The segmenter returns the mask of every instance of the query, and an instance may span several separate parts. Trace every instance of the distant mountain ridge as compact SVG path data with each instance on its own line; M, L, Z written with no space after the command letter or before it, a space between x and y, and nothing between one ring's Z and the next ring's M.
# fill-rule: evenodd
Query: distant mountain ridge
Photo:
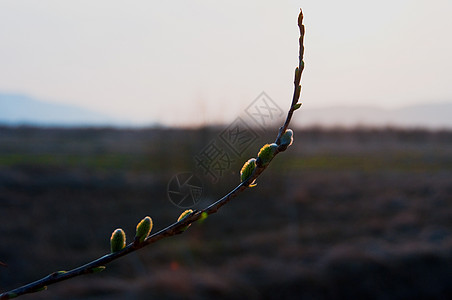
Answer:
M17 94L0 93L0 124L13 125L26 125L49 126L95 126L110 125L119 122L112 117L86 109L75 106L64 104L60 104L45 102L25 95Z
M452 102L413 105L397 109L385 109L367 106L342 106L322 108L310 108L306 104L299 110L293 120L294 125L306 127L311 126L333 127L337 126L348 127L366 126L379 127L385 126L406 127L422 127L434 129L452 129ZM148 126L152 123L144 124L123 120L97 112L71 105L50 103L26 95L16 94L0 93L0 125L23 125L46 126L114 126L123 127Z
M300 111L300 116L293 121L298 125L303 126L310 126L317 125L326 127L341 126L345 127L372 126L380 127L384 126L405 127L423 127L433 129L452 129L452 102L444 102L442 103L437 103L413 105L395 109L387 109L363 106L359 107L349 106L351 107L343 106L315 109L304 107Z

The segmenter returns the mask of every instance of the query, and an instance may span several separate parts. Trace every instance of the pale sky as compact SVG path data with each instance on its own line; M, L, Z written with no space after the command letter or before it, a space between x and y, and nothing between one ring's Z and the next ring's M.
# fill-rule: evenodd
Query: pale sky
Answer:
M185 0L159 1L65 0L0 0L0 92L21 93L51 102L74 104L126 120L149 123L159 122L169 125L181 125L229 122L239 115L263 90L285 110L291 99L294 68L297 64L298 40L297 14L303 8L306 30L302 101L305 107L315 108L342 105L373 106L391 108L420 103L452 101L452 0L395 0L365 1L352 0L298 1L229 1Z

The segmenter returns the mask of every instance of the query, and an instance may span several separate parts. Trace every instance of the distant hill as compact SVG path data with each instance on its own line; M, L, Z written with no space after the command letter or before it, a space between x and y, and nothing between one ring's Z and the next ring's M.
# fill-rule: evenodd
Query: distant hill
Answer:
M13 125L28 125L51 126L93 126L113 125L119 121L111 117L106 115L71 105L57 104L42 101L25 95L0 93L0 124Z
M415 105L393 110L366 106L340 106L315 109L305 105L299 111L293 121L297 126L311 126L316 125L326 127L339 126L343 127L372 126L379 127L386 126L409 127L424 127L434 129L443 128L452 130L452 101L443 103L438 103ZM45 102L25 95L0 93L0 124L9 125L63 126L105 126L130 127L151 125L138 123L130 120L120 120L114 117L75 106Z
M317 109L311 109L308 107L303 107L300 111L300 115L294 121L297 125L304 126L309 126L316 125L328 127L337 126L349 127L364 126L373 126L424 127L434 129L444 128L447 129L452 129L452 103L435 103L409 106L397 109L385 109L373 107L353 107L341 106Z

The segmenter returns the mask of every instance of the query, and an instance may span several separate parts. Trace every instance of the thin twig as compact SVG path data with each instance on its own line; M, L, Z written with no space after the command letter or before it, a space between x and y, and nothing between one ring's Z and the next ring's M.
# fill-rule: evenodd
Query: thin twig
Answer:
M174 223L163 229L147 237L143 242L139 243L135 241L129 244L121 250L116 252L105 255L84 265L69 271L61 271L52 273L38 280L7 292L0 294L0 300L14 298L18 296L43 290L49 285L75 277L80 275L99 272L104 269L105 265L121 257L158 241L164 238L184 232L188 226L206 215L210 215L216 213L221 207L234 198L250 186L250 183L254 182L267 167L268 164L264 166L258 164L250 177L242 182L235 188L223 197L207 207L198 211L194 211L182 220ZM295 72L293 99L284 125L280 127L276 142L279 146L281 137L287 129L292 117L294 111L298 108L296 106L300 96L301 88L300 84L301 76L304 66L303 58L304 48L303 44L304 34L303 15L301 10L298 19L298 26L300 30L299 49L299 64ZM282 151L278 150L275 155Z
M293 96L290 108L287 115L286 120L282 127L280 127L277 138L276 137L275 143L279 145L281 137L287 129L291 120L293 113L299 107L296 107L301 93L301 87L300 82L302 73L304 69L304 42L305 28L303 24L303 14L301 9L298 18L298 26L300 31L299 44L299 63L296 69L294 79L294 89Z

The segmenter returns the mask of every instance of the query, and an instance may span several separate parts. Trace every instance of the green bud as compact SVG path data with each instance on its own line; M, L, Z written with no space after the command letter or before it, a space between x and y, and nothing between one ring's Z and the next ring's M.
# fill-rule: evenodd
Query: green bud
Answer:
M101 272L107 268L104 266L97 266L99 267L95 267L90 270L92 273L97 273Z
M187 210L186 210L182 213L181 214L178 219L177 222L181 221L187 217L187 216L193 212L193 210L189 209Z
M41 287L31 291L33 293L42 291L47 290L47 286L42 286L44 287Z
M301 73L298 67L297 66L295 70L295 74L294 78L295 76L295 81L297 82L301 81L300 80Z
M256 160L255 158L251 158L244 164L240 172L240 174L241 182L242 182L249 178L255 169L256 167Z
M54 272L49 275L51 277L57 277L63 274L67 273L67 271L62 270Z
M192 212L193 214L193 210L189 209L182 212L177 221L178 222L182 221L183 220L188 217ZM190 224L186 226L181 229L181 231L185 231L191 224Z
M264 166L268 165L275 155L277 151L278 145L274 143L270 144L267 144L263 146L260 150L258 154L258 157L262 166Z
M201 224L207 219L208 215L208 213L206 212L202 212L201 215L200 219L198 221L199 224Z
M285 133L281 136L280 140L280 144L278 148L280 150L278 151L283 151L287 149L293 142L293 132L291 129L287 129Z
M126 237L124 231L120 228L118 228L112 233L110 241L111 247L111 253L113 253L117 252L121 250L125 247L126 243Z
M16 293L10 292L6 294L7 298L5 299L12 299L18 297L18 294Z
M301 93L301 85L299 85L296 87L295 94L294 98L297 99L297 102L299 98Z
M302 104L303 103L296 103L293 107L293 111L294 111L300 108Z
M140 243L144 241L149 235L152 229L153 225L152 219L148 216L147 216L139 222L136 228L136 233L135 240L139 241Z

